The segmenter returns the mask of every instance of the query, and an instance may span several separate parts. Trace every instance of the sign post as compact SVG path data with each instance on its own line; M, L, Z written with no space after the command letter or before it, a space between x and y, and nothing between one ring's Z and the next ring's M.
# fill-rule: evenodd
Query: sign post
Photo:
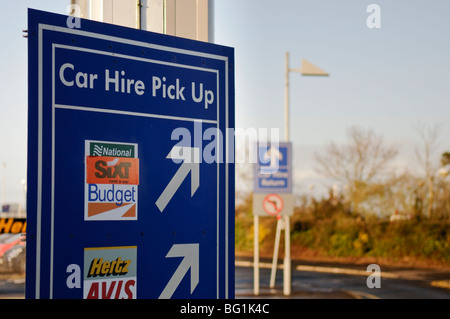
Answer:
M66 16L29 9L28 20L29 75L27 267L26 298L103 299L210 298L234 298L234 145L227 133L234 128L234 52L232 48L81 19L80 28L68 28Z
M291 294L291 268L290 245L290 217L293 213L294 205L294 198L292 192L292 158L291 143L278 143L277 145L273 144L264 145L260 144L257 147L258 160L254 168L254 184L253 203L254 225L254 294L259 296L259 216L267 217L269 216L277 218L277 224L271 275L270 280L270 286L272 289L275 285L276 270L281 232L283 229L285 233L285 250L283 272L283 292L286 296Z

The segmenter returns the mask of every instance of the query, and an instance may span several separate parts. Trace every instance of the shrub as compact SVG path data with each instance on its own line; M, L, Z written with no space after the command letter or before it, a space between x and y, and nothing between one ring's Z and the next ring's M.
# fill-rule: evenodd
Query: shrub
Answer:
M340 199L338 203L335 198L321 200L320 202L315 201L309 206L297 208L291 220L291 232L292 246L302 246L325 254L329 256L346 257L380 257L395 260L405 257L436 261L450 265L450 220L440 219L413 218L409 220L400 220L392 222L374 217L363 218L360 216L349 214ZM236 250L253 251L253 218L251 210L251 201L247 201L245 206L238 207L236 211ZM260 218L260 248L270 252L273 247L273 242L276 226L276 218Z

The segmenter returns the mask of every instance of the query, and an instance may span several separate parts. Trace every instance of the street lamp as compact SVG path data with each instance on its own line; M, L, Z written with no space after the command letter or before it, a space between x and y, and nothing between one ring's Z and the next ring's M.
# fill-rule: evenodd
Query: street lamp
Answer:
M291 267L290 244L290 219L289 215L285 215L283 219L279 218L277 221L276 237L275 241L274 254L272 265L271 277L270 282L270 287L273 288L275 284L276 269L278 244L281 230L284 229L285 243L285 251L283 273L283 291L284 295L291 295ZM292 69L289 66L289 52L285 52L285 139L287 143L290 140L289 131L289 72L298 72L302 75L313 76L328 76L329 74L306 60L302 59L300 68Z
M329 74L324 71L311 63L304 59L301 60L301 67L293 69L289 68L289 52L286 52L285 55L285 136L286 142L289 142L289 72L297 72L302 75L309 76L329 76Z

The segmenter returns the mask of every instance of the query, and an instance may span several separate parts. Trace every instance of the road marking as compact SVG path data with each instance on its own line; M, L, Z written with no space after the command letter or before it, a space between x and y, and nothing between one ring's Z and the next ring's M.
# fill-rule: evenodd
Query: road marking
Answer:
M352 275L365 276L367 277L370 273L364 270L358 270L345 268L333 267L313 266L303 265L299 265L294 268L299 271L305 271L316 272L331 273ZM242 267L253 267L253 262L249 261L237 261L235 262L235 266ZM397 279L401 277L396 274L387 272L380 272L380 276L386 278L390 278ZM271 268L271 264L269 263L260 262L259 264L260 268ZM279 264L276 268L283 269L283 264Z
M437 287L441 288L450 289L450 280L436 280L431 282L431 286Z
M250 261L242 261L236 260L235 262L235 266L242 267L253 267L254 263ZM272 264L270 263L260 262L259 264L259 268L271 268L272 266ZM278 265L277 268L282 268L282 265Z
M366 276L366 277L371 273L364 270L349 269L347 268L332 267L312 266L301 265L296 266L296 270L303 271L322 272L331 273L335 273L353 275ZM381 277L388 278L398 279L400 276L396 274L382 271L380 274Z
M15 279L9 280L15 284L24 284L25 282L25 278L18 278L20 279Z
M353 296L356 299L382 299L372 294L364 292L351 290L343 290Z

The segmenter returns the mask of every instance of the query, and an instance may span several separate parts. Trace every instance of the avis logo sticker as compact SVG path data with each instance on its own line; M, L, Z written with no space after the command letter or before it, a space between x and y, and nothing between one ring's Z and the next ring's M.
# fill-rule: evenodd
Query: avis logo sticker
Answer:
M137 275L136 262L137 258L137 246L126 246L124 247L93 247L84 249L84 268L83 299L136 299Z
M85 220L137 220L138 204L139 168L139 160L137 157L137 144L113 142L95 141L86 140L85 143L85 212L84 216Z

